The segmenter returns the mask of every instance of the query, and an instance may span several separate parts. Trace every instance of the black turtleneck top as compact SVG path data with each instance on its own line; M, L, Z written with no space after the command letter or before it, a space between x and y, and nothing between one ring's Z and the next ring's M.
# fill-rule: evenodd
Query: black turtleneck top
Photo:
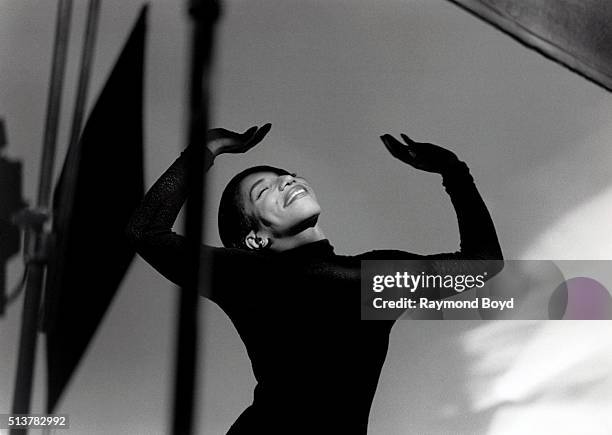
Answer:
M218 304L231 319L246 347L257 382L253 404L245 410L231 428L229 434L268 434L323 433L366 434L369 411L386 355L392 321L360 320L360 260L426 259L432 268L441 273L470 273L476 262L459 261L465 259L478 260L501 259L501 252L493 224L466 165L460 162L443 173L443 182L457 213L462 248L458 252L425 256L394 250L371 251L355 256L338 255L328 240L321 240L278 253L201 246L201 263L208 273L209 283L202 285L201 294ZM186 173L189 156L184 152L149 190L126 230L139 254L158 271L175 284L183 285L186 274L188 248L184 237L173 232L172 227L188 193ZM210 152L206 152L206 169L210 168L214 158Z

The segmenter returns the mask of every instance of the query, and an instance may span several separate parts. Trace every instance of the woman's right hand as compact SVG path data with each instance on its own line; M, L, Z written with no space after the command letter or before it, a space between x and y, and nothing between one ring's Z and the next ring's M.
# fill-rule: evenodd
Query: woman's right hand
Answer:
M251 127L243 133L239 133L220 128L210 129L207 133L207 147L215 157L221 154L233 153L231 154L243 153L257 145L267 134L271 128L271 124L267 123L261 127L255 126Z

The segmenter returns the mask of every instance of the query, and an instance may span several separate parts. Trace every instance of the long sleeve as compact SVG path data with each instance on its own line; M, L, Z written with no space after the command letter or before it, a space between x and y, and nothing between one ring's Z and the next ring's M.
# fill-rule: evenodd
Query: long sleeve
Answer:
M467 166L464 162L459 161L449 168L442 174L444 188L449 195L457 216L460 238L460 250L455 252L442 253L430 255L422 255L396 250L380 250L367 252L359 256L362 260L422 260L423 271L434 274L447 275L476 275L486 273L487 280L491 278L503 269L503 256L492 219L484 202L477 189ZM431 298L443 298L457 294L452 290L438 295L427 295Z
M178 285L184 285L187 274L188 256L190 252L186 238L172 231L173 225L189 193L190 188L187 178L190 157L188 149L169 167L150 189L133 215L126 229L127 234L139 255L158 271L168 279ZM210 280L202 286L200 292L219 303L232 286L232 269L243 266L252 261L253 256L248 253L235 249L218 248L201 245L200 256L200 264L211 272ZM214 155L205 149L205 171L212 166ZM215 283L226 283L223 289Z
M474 183L468 167L464 162L459 162L443 173L443 185L449 195L457 216L460 238L460 251L450 255L455 258L467 259L496 260L502 260L503 256L493 222L486 206Z

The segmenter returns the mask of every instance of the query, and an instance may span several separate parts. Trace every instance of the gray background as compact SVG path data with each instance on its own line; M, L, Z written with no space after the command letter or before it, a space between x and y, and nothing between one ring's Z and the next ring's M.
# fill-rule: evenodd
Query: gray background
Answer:
M441 0L367 1L229 0L219 27L212 124L242 131L253 124L274 123L267 140L244 157L219 157L210 175L210 217L207 221L206 242L218 245L215 208L223 186L237 170L262 162L296 170L311 181L324 208L320 223L339 253L353 254L372 249L389 248L425 253L456 250L458 238L454 212L437 176L410 169L388 155L377 136L404 132L415 139L448 146L468 163L495 222L507 259L609 259L612 255L612 185L610 177L612 124L610 94L524 47L451 4ZM612 422L605 410L612 402L612 351L610 322L403 322L397 324L371 416L371 434L433 433L610 433ZM175 289L139 258L133 265L58 411L71 414L71 433L161 434L167 432ZM8 155L24 161L24 195L32 201L35 197L55 14L55 1L1 0L0 5L0 115L6 118L9 138ZM151 1L146 88L146 179L148 187L175 158L183 142L185 35L183 2ZM200 384L199 430L206 434L223 433L252 398L253 378L244 348L227 318L216 306L202 300L204 383ZM93 103L138 12L141 1L104 0L90 99ZM0 413L10 410L21 306L18 302L0 322ZM64 154L69 114L73 99L86 2L78 1L75 8L58 166ZM42 411L45 376L40 352L33 411ZM9 284L16 283L22 266L17 258L9 266ZM100 198L100 207L112 207L112 198Z

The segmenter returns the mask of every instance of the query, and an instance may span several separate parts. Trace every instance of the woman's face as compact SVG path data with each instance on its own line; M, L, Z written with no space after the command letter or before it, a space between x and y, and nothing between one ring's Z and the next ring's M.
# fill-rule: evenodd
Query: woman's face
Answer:
M282 237L292 235L307 222L315 220L321 212L321 208L312 189L303 178L292 175L281 175L271 172L257 172L249 175L242 180L240 187L246 212L259 222L260 230L268 233L273 237Z

